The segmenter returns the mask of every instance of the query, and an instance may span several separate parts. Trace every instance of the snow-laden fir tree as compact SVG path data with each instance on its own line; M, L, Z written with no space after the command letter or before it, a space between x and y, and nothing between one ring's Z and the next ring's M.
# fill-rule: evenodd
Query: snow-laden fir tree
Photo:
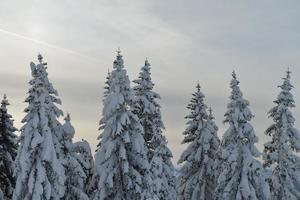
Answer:
M272 198L274 200L300 200L300 158L294 153L300 151L300 135L298 130L294 126L295 120L289 108L295 107L295 103L291 91L293 86L290 82L290 71L287 71L287 75L283 80L283 84L278 87L282 90L274 102L276 105L269 112L269 117L273 119L274 123L266 130L266 134L272 137L271 141L266 143L263 156L264 165L273 169L272 175L269 180Z
M167 142L165 137L163 135L159 135L155 137L157 138L155 139L159 141L159 145L154 149L153 156L150 162L150 172L152 180L152 183L151 190L154 194L155 196L154 200L156 198L160 200L175 200L176 198L176 183L175 170L171 160L172 156L172 154L170 150L167 146Z
M218 127L215 122L215 118L213 115L213 111L211 107L210 106L207 122L207 128L209 129L213 136L211 146L210 155L213 155L214 162L212 165L212 169L213 171L211 177L211 183L215 189L217 184L217 180L219 176L219 172L221 172L217 170L220 169L219 163L220 161L220 140L218 136Z
M76 199L85 200L89 200L89 198L85 190L86 190L85 186L87 178L88 178L83 168L81 163L85 161L80 161L81 157L77 156L77 154L75 151L75 147L72 141L75 133L74 127L72 125L70 121L70 115L68 114L65 119L65 123L63 125L63 135L62 137L63 139L62 143L63 147L63 154L62 163L65 169L65 173L66 177L65 185L66 189L65 194L63 198L65 200L78 200Z
M7 108L9 104L5 94L1 103L0 112L0 199L11 199L13 192L15 183L15 179L13 176L14 162L17 152L18 145L17 141L17 137L15 133L18 130L14 126L12 116L8 113Z
M213 199L214 195L215 183L214 171L215 167L215 156L218 148L219 142L217 134L218 129L215 123L214 123L212 114L208 115L207 112L207 107L204 101L204 94L201 92L199 83L196 87L197 89L187 107L192 112L185 117L188 120L186 129L183 133L184 137L182 144L189 144L186 150L182 154L177 164L183 164L180 170L180 174L178 182L178 193L177 200L208 200Z
M75 142L74 145L74 150L77 156L77 159L78 161L81 165L85 174L86 178L84 184L84 190L86 194L91 195L93 184L92 186L92 181L94 170L94 160L93 155L91 151L91 148L88 142L87 141L82 139L82 141Z
M103 119L105 122L105 126L102 133L101 144L96 153L95 158L95 178L97 185L93 200L141 200L148 199L149 191L148 191L151 183L151 179L149 175L149 164L147 158L143 136L143 129L137 117L132 111L132 106L134 98L134 94L130 86L130 82L124 67L122 56L119 50L115 62L114 60L113 70L111 74L111 82L110 91L104 103L103 115Z
M112 80L110 71L108 71L108 72L105 83L103 95L103 99L102 101L104 105L106 100L106 99L110 92L111 82ZM100 131L104 130L106 122L105 123L105 118L102 118L99 123L99 131ZM101 142L102 134L100 134L97 139L99 140L99 144L98 142L97 147L98 149L101 145ZM105 114L103 113L102 113L103 115ZM103 111L104 113L104 110Z
M14 174L17 179L16 183L16 187L14 191L13 200L59 200L64 194L65 189L64 184L65 178L64 169L57 156L59 154L55 149L60 149L58 137L61 137L61 125L58 121L57 118L62 115L62 111L55 104L60 104L60 100L57 97L57 93L48 79L48 75L46 71L46 63L43 63L41 54L38 56L39 64L30 63L31 67L33 79L29 82L31 86L29 90L29 95L25 101L29 104L25 111L27 113L22 122L25 123L21 129L20 145L16 159L16 166Z
M162 121L160 109L160 105L158 104L157 99L160 99L160 95L153 91L154 84L151 79L150 64L146 58L145 65L141 69L138 79L134 80L135 85L133 88L135 94L134 113L137 115L144 130L144 137L146 145L148 149L148 157L150 162L153 155L155 149L158 144L153 142L153 138L158 135L161 135L163 130L165 129L164 125ZM160 141L155 141L158 142Z
M112 79L111 77L111 73L108 69L108 72L106 78L105 84L103 89L104 89L102 101L104 105L106 100L106 99L110 92L111 83ZM107 120L103 117L102 117L99 122L99 131L102 131L97 138L98 142L96 149L96 151L100 148L101 144L102 134L103 136L103 131L105 127L106 121L104 120ZM92 179L89 186L88 185L88 190L91 191L92 191L96 190L97 186L97 182L99 178L96 176L94 176L95 172L93 170L92 175L93 173ZM104 107L102 110L102 115L104 116ZM95 169L96 168L92 169L95 170Z
M218 185L216 189L216 200L263 200L270 199L269 187L265 180L265 175L261 163L254 158L260 156L260 154L254 145L259 141L251 124L249 123L253 116L249 108L249 102L243 98L243 95L239 87L239 82L236 77L236 75L233 71L233 78L230 84L232 90L230 98L230 102L227 106L227 111L225 114L225 118L224 123L229 124L229 127L224 134L222 140L220 148L221 152L221 172L218 181Z
M144 130L144 137L146 146L148 153L148 159L151 165L150 170L151 175L153 180L153 191L160 200L172 200L176 199L176 180L175 176L174 167L171 161L173 156L170 150L167 146L167 142L166 138L162 134L164 129L164 125L162 121L160 106L157 100L161 98L157 93L153 91L154 84L151 79L150 67L150 63L146 59L145 64L142 68L138 79L133 81L136 84L134 88L135 95L135 99L134 112L137 115Z
M103 97L103 102L105 102L105 98L109 95L111 82L112 81L111 78L111 74L109 70L108 71L106 78L104 89L103 95L104 99Z

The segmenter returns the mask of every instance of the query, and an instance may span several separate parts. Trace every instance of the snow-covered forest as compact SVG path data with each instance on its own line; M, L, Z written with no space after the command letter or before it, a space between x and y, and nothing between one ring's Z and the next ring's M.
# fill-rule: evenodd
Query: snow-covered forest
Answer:
M177 200L300 200L300 158L297 153L300 149L300 133L294 125L295 119L292 113L295 103L292 92L291 71L288 69L283 76L278 95L270 106L268 117L273 120L269 127L264 128L270 142L265 143L263 153L256 148L259 139L251 122L255 115L251 111L251 103L243 97L238 76L233 70L229 86L231 91L223 121L226 127L224 132L220 133L215 121L213 109L206 100L201 85L201 79L195 86L194 91L187 106L188 113L179 123L186 124L181 145L187 145L176 165L172 162L173 156L165 135L166 131L163 120L160 103L161 96L155 90L155 84L152 78L150 61L146 59L137 77L130 81L122 54L119 50L110 70L106 76L103 98L99 99L103 104L98 133L95 133L95 140L99 140L96 151L92 152L90 145L86 140L75 141L76 130L72 124L72 113L63 113L61 106L62 102L47 70L47 64L40 53L36 62L30 62L31 77L25 101L28 106L23 110L26 114L22 121L22 127L18 130L14 125L14 117L9 114L9 98L4 93L0 109L0 200Z

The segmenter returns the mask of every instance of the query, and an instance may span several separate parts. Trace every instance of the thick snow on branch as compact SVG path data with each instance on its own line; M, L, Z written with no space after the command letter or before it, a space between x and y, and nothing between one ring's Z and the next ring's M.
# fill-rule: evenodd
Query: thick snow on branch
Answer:
M132 111L132 107L134 100L134 94L130 86L130 82L126 72L121 54L118 52L116 60L114 62L114 70L111 72L109 93L105 99L103 111L103 116L102 121L105 125L101 134L101 140L95 156L95 169L94 180L96 184L96 189L94 193L94 200L137 200L150 199L151 195L149 190L151 183L151 178L149 174L149 164L143 136L143 129L137 117Z
M247 199L258 200L270 200L269 188L265 179L266 179L264 170L261 164L255 157L259 158L260 154L254 145L259 141L251 124L249 123L253 116L249 108L249 102L243 98L243 95L239 87L239 82L236 77L236 75L233 71L233 78L230 84L232 90L230 98L230 102L227 106L224 123L230 124L229 127L224 134L221 142L220 151L221 152L219 165L221 166L218 181L218 185L216 189L216 200L243 200Z
M287 75L283 80L283 84L278 87L282 90L281 91L274 102L276 105L269 112L269 117L272 118L274 123L265 131L267 135L271 136L271 141L266 142L263 157L265 166L273 168L273 173L269 180L271 188L272 199L277 200L293 200L300 199L300 158L294 153L300 151L300 135L298 130L294 126L295 119L289 109L295 107L293 96L291 92L293 86L290 82L290 71L287 71Z
M207 114L207 107L204 101L204 95L200 89L199 83L196 88L197 89L192 98L187 108L190 110L190 114L186 116L187 122L187 128L183 133L184 137L183 144L189 144L186 150L182 154L178 162L178 163L182 165L180 172L177 193L178 191L178 200L184 200L188 199L195 200L210 200L214 199L214 190L216 186L215 169L216 169L215 162L217 150L220 142L217 133L218 128L214 122L214 118L211 109L209 114Z

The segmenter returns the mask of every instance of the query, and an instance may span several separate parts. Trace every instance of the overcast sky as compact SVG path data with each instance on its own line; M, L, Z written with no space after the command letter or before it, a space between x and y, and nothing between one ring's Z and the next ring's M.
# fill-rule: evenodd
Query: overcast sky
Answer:
M246 99L250 101L252 111L255 116L252 123L260 139L258 146L260 150L268 139L263 132L271 122L267 117L267 111L273 106L272 102L280 90L276 87L281 83L287 67L291 68L296 104L300 105L300 30L299 22L300 16L300 0L262 0L242 1L238 0L222 1L218 0L202 1L153 0L149 1L139 0L122 1L118 0L87 0L83 1L65 0L28 0L24 1L0 0L0 94L7 94L11 104L9 110L15 119L15 125L19 128L24 114L23 110L27 106L24 102L29 87L28 82L31 78L29 61L36 62L37 53L41 53L48 64L49 79L58 91L63 104L61 108L65 113L70 111L76 131L76 140L83 138L89 141L94 149L97 143L98 123L101 117L103 86L107 71L111 67L116 54L115 50L120 46L131 81L136 78L147 56L152 66L152 72L155 89L162 97L161 103L164 121L167 129L165 133L174 156L174 164L185 147L180 145L185 124L184 116L189 112L186 108L198 80L206 97L205 102L213 108L219 128L219 135L222 135L227 126L222 124L230 92L229 85L232 70L236 70L240 85ZM296 126L300 125L300 111L296 107L293 111L297 121Z

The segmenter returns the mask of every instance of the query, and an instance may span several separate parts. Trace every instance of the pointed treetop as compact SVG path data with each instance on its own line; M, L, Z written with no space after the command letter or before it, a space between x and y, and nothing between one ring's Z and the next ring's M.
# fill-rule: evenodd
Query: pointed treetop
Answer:
M234 79L237 79L235 71L233 69L232 76Z
M71 120L70 114L68 112L67 115L64 119L66 122L70 122Z
M146 56L145 62L145 66L150 66L150 64L147 57Z
M240 82L237 80L237 76L235 70L233 70L232 75L233 78L231 84L232 85L238 86Z
M199 92L201 87L199 81L199 79L196 86L196 87Z
M286 79L290 79L291 77L291 73L292 73L289 68L288 66L286 73L287 73L286 78Z
M113 68L115 68L119 70L123 68L124 68L124 63L121 53L120 55L121 51L119 47L117 51L116 51L117 53L116 60L114 60L113 64Z
M38 60L42 65L43 59L43 57L39 52L38 56Z
M294 86L290 83L291 75L292 72L291 72L289 68L288 68L286 72L286 75L283 79L282 77L283 81L283 84L278 86L280 88L285 91L289 91L287 92L291 91ZM280 98L281 99L284 101L285 101L284 99Z
M47 63L43 63L43 57L39 52L38 57L38 59L39 63L45 66L47 65Z
M66 137L68 139L72 139L74 137L75 131L75 130L70 121L71 121L71 118L69 112L65 118L64 117L65 123L63 125L64 137Z
M4 106L4 107L8 105L9 105L7 98L7 96L5 93L3 96L3 99L1 103L2 107Z
M118 51L116 51L119 56L121 52L120 47L119 46L117 50Z

